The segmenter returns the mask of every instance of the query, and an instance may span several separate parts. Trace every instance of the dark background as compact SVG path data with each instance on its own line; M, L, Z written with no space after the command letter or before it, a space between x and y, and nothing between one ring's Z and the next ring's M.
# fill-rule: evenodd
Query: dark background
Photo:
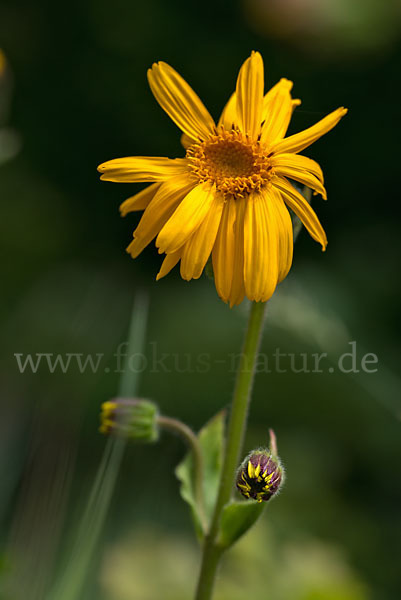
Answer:
M181 418L196 429L229 402L234 379L227 356L240 350L247 305L231 310L220 301L206 276L187 285L175 272L156 284L160 258L151 246L134 262L124 253L140 215L119 218L118 204L140 187L99 182L95 166L108 159L130 155L183 156L178 130L154 101L146 81L146 69L157 59L170 63L188 80L216 118L233 90L238 69L253 48L263 53L268 88L284 76L294 81L294 96L303 100L293 117L290 132L302 130L343 104L350 112L334 130L305 152L323 165L329 202L316 198L313 204L328 234L329 246L324 255L304 231L298 239L292 271L273 298L262 348L272 372L258 373L245 450L266 443L268 426L274 427L288 475L284 493L268 507L262 523L234 548L223 567L215 600L258 597L276 600L392 600L399 597L400 478L399 267L399 120L401 7L399 2L327 0L181 3L158 0L137 3L126 0L73 2L61 6L47 1L21 2L2 1L0 5L0 44L8 62L0 86L2 126L7 129L10 158L0 166L3 354L0 430L2 578L11 591L4 598L43 598L67 555L106 441L97 431L99 405L116 394L118 383L114 353L127 334L133 295L140 289L149 292L150 314L140 393L157 401L164 413ZM198 558L187 509L179 496L173 470L184 453L180 441L165 434L158 445L129 447L83 598L152 600L189 598ZM104 353L100 371L80 373L76 367L52 373L42 364L37 373L19 372L14 353ZM295 367L302 369L301 356L328 352L322 373L293 371L288 353L295 353ZM337 358L349 351L354 341L360 373L342 373ZM368 374L361 370L360 360L368 352L378 356L378 371ZM199 372L197 359L208 352L211 370ZM167 368L152 368L153 359L168 352ZM272 355L277 349L286 355L278 372Z

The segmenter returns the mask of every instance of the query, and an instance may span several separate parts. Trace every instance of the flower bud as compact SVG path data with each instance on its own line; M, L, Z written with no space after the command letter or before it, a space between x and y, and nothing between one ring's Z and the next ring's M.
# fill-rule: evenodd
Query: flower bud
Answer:
M99 429L101 433L117 435L145 442L155 442L158 438L159 434L157 422L158 412L157 406L149 400L143 399L115 398L102 404L102 408L100 418L101 424Z
M262 448L251 452L245 459L238 470L236 485L241 494L247 498L252 498L260 502L269 500L278 490L284 478L284 472L279 459L271 450Z

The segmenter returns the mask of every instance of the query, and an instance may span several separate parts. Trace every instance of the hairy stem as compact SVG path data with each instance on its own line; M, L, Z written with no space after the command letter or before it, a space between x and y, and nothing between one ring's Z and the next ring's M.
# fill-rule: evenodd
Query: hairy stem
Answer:
M210 600L212 597L216 573L222 552L218 545L217 540L221 515L224 507L230 501L234 479L239 461L244 436L258 349L260 342L266 304L253 302L250 314L242 352L237 372L236 381L227 436L221 477L218 495L210 528L204 542L201 568L195 600Z

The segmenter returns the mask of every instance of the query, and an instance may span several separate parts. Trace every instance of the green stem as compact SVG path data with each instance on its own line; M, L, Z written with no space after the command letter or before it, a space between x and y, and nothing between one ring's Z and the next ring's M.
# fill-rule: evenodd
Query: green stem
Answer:
M266 303L252 303L252 304L242 352L238 368L229 424L228 428L224 458L218 495L209 532L205 539L203 549L202 561L195 600L210 600L212 596L217 568L223 551L217 544L220 520L223 509L230 499L234 480L239 461L245 429L258 349L260 342Z
M204 503L203 482L203 459L201 450L198 439L194 432L184 423L176 419L164 416L159 416L157 419L158 424L163 428L178 434L185 440L193 454L194 466L194 471L195 475L194 480L195 496L198 507L203 530L206 531L206 519Z

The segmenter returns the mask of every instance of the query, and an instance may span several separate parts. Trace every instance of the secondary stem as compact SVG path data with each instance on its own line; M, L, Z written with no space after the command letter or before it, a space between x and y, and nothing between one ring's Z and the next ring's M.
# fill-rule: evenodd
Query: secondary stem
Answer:
M229 424L228 428L224 458L218 495L209 532L205 539L203 549L202 561L195 600L210 600L212 596L216 572L222 552L217 543L217 538L221 514L224 507L230 500L235 475L239 461L246 424L249 403L256 363L257 354L260 342L264 315L266 304L253 302L251 308L243 349L238 368Z

